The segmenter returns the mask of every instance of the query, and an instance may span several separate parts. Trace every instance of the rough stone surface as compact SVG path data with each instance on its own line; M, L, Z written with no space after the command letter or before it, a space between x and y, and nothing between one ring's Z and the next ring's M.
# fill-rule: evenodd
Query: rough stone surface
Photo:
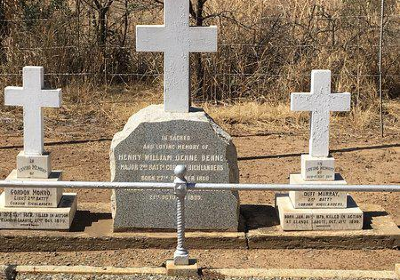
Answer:
M335 161L333 157L313 157L309 155L301 155L301 171L302 179L306 181L335 181Z
M59 188L34 188L14 187L4 188L5 200L5 207L42 207L56 208L60 201L63 193L63 189ZM33 179L21 178L23 179L17 177L17 170L13 170L6 180L11 181L60 181L62 178L62 171L55 171L51 173L48 179Z
M147 181L152 182L173 182L175 165L187 165L187 182L228 183L237 183L239 179L236 149L232 142L231 137L226 133L202 110L194 110L190 113L165 113L161 105L153 105L142 110L130 118L123 131L115 135L112 143L110 156L112 181L133 182ZM114 231L122 231L139 228L150 229L167 229L174 230L176 226L176 201L172 190L116 190L112 198L112 209L114 220ZM186 225L187 229L212 230L238 230L239 208L238 193L229 191L189 191L186 201Z
M190 105L189 62L189 56L190 52L217 52L217 27L189 27L189 1L185 0L164 0L164 10L165 24L157 26L137 26L136 37L137 42L136 47L136 51L164 52L164 104L166 112L189 112Z
M53 90L44 90L44 67L27 66L23 68L23 87L5 87L4 102L6 106L23 106L24 114L24 149L25 155L42 155L44 152L44 143L43 114L43 107L50 107L57 108L61 106L61 89Z
M17 178L32 178L45 179L49 178L52 169L51 166L51 158L49 152L42 155L26 155L22 150L17 157Z
M26 208L4 207L4 194L1 194L0 199L0 229L30 229L61 230L68 230L70 227L74 217L77 207L77 201L76 194L72 193L65 193L62 198L58 208Z
M334 191L290 191L289 196L294 208L298 209L305 208L309 208L313 209L318 208L347 208L348 194L344 192ZM342 177L341 175L337 173L334 181L307 181L303 180L301 174L290 174L290 185L325 184L342 185L346 185L347 183Z
M199 277L199 268L197 262L197 260L193 259L189 260L189 265L175 265L173 260L168 260L166 263L167 276L188 277Z
M361 230L363 227L363 213L359 207L355 203L349 195L348 208L344 209L295 209L292 204L288 195L277 195L276 202L282 229L286 231L297 230Z
M351 104L351 97L350 93L341 93L331 94L331 71L327 70L313 70L311 77L311 93L292 93L291 100L291 111L311 111L311 129L309 154L314 157L327 157L329 154L329 134L330 112L335 111L349 111Z

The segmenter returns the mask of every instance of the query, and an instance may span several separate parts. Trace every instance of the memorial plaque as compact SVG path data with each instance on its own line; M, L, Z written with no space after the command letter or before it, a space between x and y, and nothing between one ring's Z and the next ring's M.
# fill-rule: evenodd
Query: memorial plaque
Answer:
M312 209L321 208L347 208L348 194L344 192L334 191L292 191L288 193L295 209L314 208ZM340 174L336 173L334 181L307 181L303 180L301 174L290 174L290 185L324 184L341 185L346 185L347 183Z
M281 225L284 230L312 230L312 214L308 213L301 214L299 213L282 213L283 217L280 219L285 223Z
M17 157L17 178L29 178L44 179L48 179L51 174L51 162L49 153L42 155L27 155L22 151Z
M328 211L330 212L323 211L319 213L315 210L314 211L312 224L314 230L361 230L363 227L363 213L358 207L356 211L351 211L351 209L336 209L336 211Z
M111 165L112 181L129 182L174 182L174 170L177 165L185 165L187 169L187 182L206 183L238 183L237 153L230 136L219 127L202 111L187 113L164 113L162 106L150 106L133 116L128 122L124 130L114 137L111 150ZM176 229L176 200L172 190L116 190L113 195L112 202L113 206L114 230L121 231L138 228L161 229ZM186 224L188 229L231 230L238 230L239 205L237 192L225 191L189 191L186 201Z
M333 157L327 158L316 158L309 155L301 155L301 166L302 176L303 180L308 181L331 181L335 180L335 167L334 165L335 161Z
M30 229L61 230L68 230L72 222L77 206L76 194L65 193L62 198L58 208L34 208L22 207L20 208L4 207L4 193L0 197L0 228L5 229Z
M288 195L278 195L276 199L282 229L287 231L306 230L361 230L363 227L363 213L350 196L348 196L348 208L344 209L296 209L294 208Z
M34 188L14 187L4 188L5 200L5 207L51 207L56 208L60 201L63 193L63 189L59 188ZM44 179L42 179L17 178L17 170L13 170L6 180L11 181L40 181ZM45 181L60 181L62 177L62 171L56 171L51 173L49 178Z

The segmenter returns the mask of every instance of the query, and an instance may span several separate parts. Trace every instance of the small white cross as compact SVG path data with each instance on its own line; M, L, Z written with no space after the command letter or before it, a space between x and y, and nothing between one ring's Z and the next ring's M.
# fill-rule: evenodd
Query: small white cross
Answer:
M351 97L350 93L331 93L331 71L327 70L313 70L311 78L311 93L292 93L291 98L291 111L311 111L311 129L309 153L314 157L325 157L329 156L329 134L330 112L335 111L349 111L351 104Z
M23 106L24 132L24 151L25 155L42 155L44 152L44 143L43 114L43 107L50 107L57 108L61 106L61 89L53 90L43 90L44 84L44 71L43 67L37 67L29 66L23 68L23 87L6 87L4 97L6 106Z
M142 26L137 26L136 31L136 47L137 51L160 52L164 52L164 107L166 112L189 112L190 106L190 93L189 58L190 52L217 52L217 26L205 27L189 27L189 0L164 0L164 25Z

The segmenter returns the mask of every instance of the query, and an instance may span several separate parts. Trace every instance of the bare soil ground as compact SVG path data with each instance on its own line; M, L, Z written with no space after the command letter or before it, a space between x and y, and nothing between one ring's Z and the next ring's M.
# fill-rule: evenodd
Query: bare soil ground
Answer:
M129 115L145 105L131 104L110 104L107 110L102 108L102 114L94 113L95 108L81 108L77 114L72 105L63 109L54 118L54 113L49 112L46 130L46 149L52 153L53 168L64 170L64 180L103 181L110 181L109 158L109 147L113 134L121 130ZM218 114L215 108L209 112L233 136L238 151L241 183L288 183L289 175L300 171L300 155L307 152L308 136L307 126L286 126L279 123L274 125L258 121L248 122L234 121ZM337 163L337 169L350 184L400 184L400 126L397 118L391 125L383 139L377 135L377 126L366 128L353 126L344 119L341 123L334 121L332 126L331 149ZM393 270L394 264L400 262L400 252L392 250L378 250L374 251L362 250L192 250L193 256L199 258L201 267L233 267L237 268L258 267L341 269L354 269ZM1 263L36 264L50 264L136 266L160 265L168 258L172 256L172 251L150 250L125 250L92 252L0 253ZM15 159L22 146L22 127L20 111L4 111L0 115L0 178L5 178L15 166ZM366 202L382 205L400 226L399 193L352 193L355 200L360 203ZM274 192L262 192L256 193L240 192L241 204L274 204ZM111 193L104 191L83 190L78 192L80 203L109 203Z

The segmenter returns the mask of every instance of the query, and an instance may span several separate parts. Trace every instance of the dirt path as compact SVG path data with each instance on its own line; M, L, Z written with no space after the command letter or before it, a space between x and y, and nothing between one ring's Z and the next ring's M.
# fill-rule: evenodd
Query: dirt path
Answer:
M392 250L381 250L377 251L359 250L190 250L191 256L198 258L200 267L223 268L258 268L316 269L373 270L394 270L394 265L400 261L400 254ZM30 265L80 265L126 267L161 266L165 261L173 256L173 250L158 250L154 249L144 250L134 250L129 250L106 251L92 252L76 252L24 253L0 253L1 262L9 264Z

